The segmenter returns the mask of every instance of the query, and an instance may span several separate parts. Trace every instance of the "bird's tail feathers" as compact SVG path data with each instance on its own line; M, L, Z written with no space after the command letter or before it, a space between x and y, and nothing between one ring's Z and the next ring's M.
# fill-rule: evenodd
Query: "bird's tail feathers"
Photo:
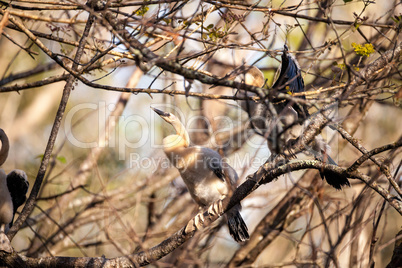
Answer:
M339 175L339 174L328 170L324 170L326 171L320 172L321 178L326 180L328 184L334 187L335 189L340 190L341 190L343 186L349 186L350 188L350 184L347 177L343 175Z
M343 175L339 175L338 173L333 172L329 170L325 170L321 172L320 171L321 178L326 180L329 185L333 186L336 190L341 190L343 186L349 186L350 188L350 184L347 177ZM328 164L336 165L337 167L337 163L328 155L326 155L326 160Z
M227 211L228 226L230 235L233 237L236 242L243 242L249 239L248 229L237 207L234 207L233 209L228 212Z

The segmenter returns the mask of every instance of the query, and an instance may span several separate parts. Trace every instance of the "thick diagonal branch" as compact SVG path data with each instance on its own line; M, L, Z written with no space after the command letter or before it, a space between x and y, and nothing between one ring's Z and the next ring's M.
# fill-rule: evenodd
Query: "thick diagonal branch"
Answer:
M72 88L73 88L75 79L74 76L70 75L65 85L59 107L57 112L55 118L46 148L39 169L37 176L29 197L20 215L17 220L13 226L9 231L7 235L11 241L14 236L19 229L28 216L32 211L34 209L37 197L39 192L50 160L54 145L61 123L67 104ZM72 68L73 70L77 70L79 66L77 63L79 62L84 51L84 46L92 25L94 21L94 17L90 15L79 43L80 43L77 50ZM18 22L15 19L14 22ZM31 38L33 37L27 36Z

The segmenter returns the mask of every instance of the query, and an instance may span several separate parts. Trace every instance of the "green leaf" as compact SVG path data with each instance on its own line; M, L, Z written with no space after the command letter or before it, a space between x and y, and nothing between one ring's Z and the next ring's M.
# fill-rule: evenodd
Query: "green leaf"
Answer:
M355 23L355 29L357 30L361 25L361 23Z
M58 156L56 159L62 163L65 164L67 163L66 158L63 156Z
M338 64L338 66L341 70L345 70L346 69L346 65L344 64Z

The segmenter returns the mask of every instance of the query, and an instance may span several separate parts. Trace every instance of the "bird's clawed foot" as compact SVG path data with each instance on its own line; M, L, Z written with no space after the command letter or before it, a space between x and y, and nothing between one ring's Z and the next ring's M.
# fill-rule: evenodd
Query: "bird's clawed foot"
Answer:
M205 223L211 221L213 218L221 216L224 212L223 207L222 200L218 200L210 205L206 213L203 213L203 211L199 212L187 225L185 228L185 233L189 233L198 230L202 229L204 227Z
M203 212L201 211L189 222L185 228L185 233L190 233L194 231L202 229L204 225L205 219Z
M209 216L213 216L212 217L216 215L220 216L224 213L223 208L222 200L218 200L210 205L208 209Z

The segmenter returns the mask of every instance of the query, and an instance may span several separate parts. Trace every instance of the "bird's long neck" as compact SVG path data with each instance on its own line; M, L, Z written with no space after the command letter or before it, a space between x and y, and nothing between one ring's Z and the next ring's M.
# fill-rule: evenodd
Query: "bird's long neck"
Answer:
M172 153L172 152L176 154L178 153L183 149L188 147L182 137L178 135L169 135L163 139L163 145L165 153Z
M188 148L190 143L189 135L184 126L180 121L176 121L171 123L176 131L176 134L170 135L164 138L163 140L164 152L175 167L179 168L179 164L180 160L185 152L186 148Z
M2 146L0 152L0 166L5 162L8 156L9 148L9 141L7 136L3 130L1 128L0 131L0 140L2 144Z
M186 153L188 149L188 144L181 136L173 134L175 135L170 135L166 137L163 139L163 143L164 151L167 157L174 166L180 170L183 165L183 158Z
M180 142L180 146L187 147L189 146L190 142L190 140L189 135L183 124L179 121L176 121L172 123L172 125L176 131L176 134L182 138L182 139Z

